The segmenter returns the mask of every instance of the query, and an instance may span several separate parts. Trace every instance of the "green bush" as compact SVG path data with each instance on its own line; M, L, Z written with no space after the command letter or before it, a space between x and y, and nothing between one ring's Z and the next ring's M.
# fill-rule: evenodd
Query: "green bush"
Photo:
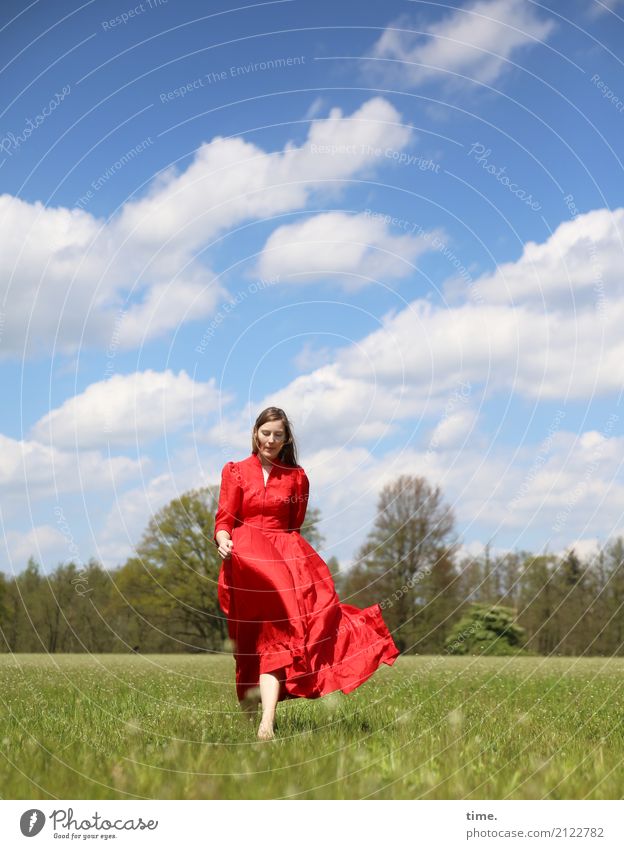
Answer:
M448 653L459 655L516 655L523 652L524 629L515 623L515 611L511 608L499 605L491 605L480 603L473 603L467 613L456 623L445 642L445 648Z

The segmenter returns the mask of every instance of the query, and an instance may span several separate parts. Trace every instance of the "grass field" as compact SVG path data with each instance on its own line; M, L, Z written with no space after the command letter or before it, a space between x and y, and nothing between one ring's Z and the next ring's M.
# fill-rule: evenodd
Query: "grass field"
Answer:
M230 656L0 655L1 740L0 793L4 799L171 798L205 799L296 798L319 799L397 798L402 799L619 799L624 797L624 663L623 659L400 657L393 668L384 667L349 697L338 692L319 700L293 700L279 705L277 740L258 743L253 726L239 712L233 688L234 663Z

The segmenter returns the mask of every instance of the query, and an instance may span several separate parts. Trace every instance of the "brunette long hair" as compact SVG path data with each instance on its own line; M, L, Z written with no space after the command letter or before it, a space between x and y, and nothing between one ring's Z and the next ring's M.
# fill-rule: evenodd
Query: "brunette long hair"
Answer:
M252 450L252 454L258 454L258 448L257 435L260 427L267 422L272 421L282 421L284 426L285 434L285 441L278 455L279 462L283 465L298 467L297 454L297 449L292 426L285 412L280 408L272 406L265 409L259 414L255 422L251 438Z

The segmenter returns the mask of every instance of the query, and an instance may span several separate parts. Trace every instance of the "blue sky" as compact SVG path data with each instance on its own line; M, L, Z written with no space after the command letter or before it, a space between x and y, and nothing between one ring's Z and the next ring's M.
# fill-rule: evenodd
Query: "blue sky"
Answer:
M624 289L621 279L624 226L622 166L624 3L491 0L469 3L305 3L295 0L239 6L190 1L9 3L1 11L0 254L3 258L0 347L4 402L0 409L0 475L3 485L1 570L20 571L31 553L50 571L60 560L97 558L109 568L125 561L154 511L187 489L218 482L223 463L249 455L252 420L265 405L280 405L290 414L312 490L311 504L322 510L326 557L336 555L346 569L374 521L378 492L401 473L421 474L444 491L466 551L476 553L489 541L498 550L562 551L573 544L583 553L623 530L624 489L621 471Z

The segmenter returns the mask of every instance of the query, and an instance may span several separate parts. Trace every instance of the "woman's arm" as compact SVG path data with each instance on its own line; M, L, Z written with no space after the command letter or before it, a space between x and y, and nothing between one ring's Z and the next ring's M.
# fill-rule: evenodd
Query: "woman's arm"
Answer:
M215 521L213 539L219 548L230 540L235 521L240 511L242 491L239 481L240 474L234 461L230 461L223 466L221 477L218 506L215 516ZM231 545L227 549L231 551Z
M299 532L305 518L309 496L309 480L303 468L299 468L295 488L295 493L293 497L293 503L291 507L291 521L290 526L292 530Z

